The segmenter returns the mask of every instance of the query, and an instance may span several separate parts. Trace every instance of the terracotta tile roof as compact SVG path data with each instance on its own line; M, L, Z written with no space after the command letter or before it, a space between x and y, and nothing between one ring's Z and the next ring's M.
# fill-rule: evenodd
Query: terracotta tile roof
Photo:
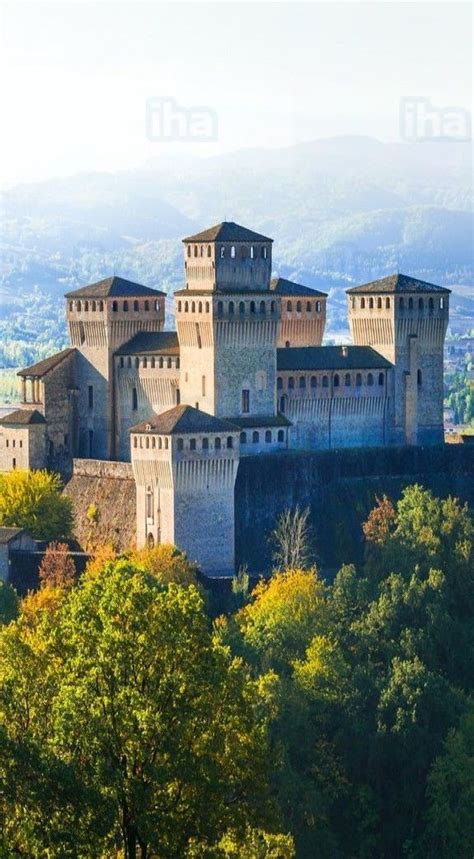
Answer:
M398 273L346 290L347 294L382 293L401 293L432 292L449 294L451 290L402 274Z
M273 278L270 283L270 289L276 293L285 296L298 296L327 297L327 293L316 290L311 288L283 278Z
M135 335L115 352L116 355L142 355L140 354L153 355L161 354L168 355L179 355L179 343L176 331L168 332L140 332Z
M313 370L387 369L392 367L391 363L370 346L328 346L281 348L277 350L277 365L278 371Z
M153 431L161 434L165 434L218 432L237 432L239 427L226 420L218 418L188 405L179 405L159 415L155 415L131 428L129 432L141 433Z
M18 371L17 375L22 376L27 376L42 377L57 366L64 360L71 355L76 352L76 348L69 347L37 363L19 371Z
M222 222L194 235L184 238L182 242L212 242L216 241L227 242L255 242L259 241L270 242L274 240L270 238L239 225L233 222Z
M35 409L32 410L28 409L17 409L0 419L0 424L7 425L19 425L44 424L46 421L42 413Z
M149 296L162 296L166 294L162 291L147 287L117 276L112 276L97 282L66 293L65 298L95 298Z

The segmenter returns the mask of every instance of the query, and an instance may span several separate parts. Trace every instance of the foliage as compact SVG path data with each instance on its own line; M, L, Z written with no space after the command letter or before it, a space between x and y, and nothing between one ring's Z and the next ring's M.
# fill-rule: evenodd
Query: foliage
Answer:
M88 507L86 513L86 517L91 524L94 524L98 522L100 517L99 513L99 509L95 503L91 503Z
M177 584L188 585L197 583L197 567L188 560L185 554L171 544L160 544L152 548L145 547L139 550L132 550L128 555L130 562L143 569L154 576L163 584L173 583Z
M117 560L118 554L114 546L110 543L100 545L96 548L93 554L87 562L84 575L92 577L102 572L107 565L108 564Z
M5 582L0 580L0 624L7 624L16 619L19 611L19 601L15 590L12 586Z
M270 540L275 546L273 557L277 569L284 570L308 567L311 556L311 534L308 522L310 509L301 510L297 505L294 510L286 509L279 517L275 528L270 535Z
M39 579L42 586L48 585L53 587L62 588L69 588L74 584L76 577L76 569L73 558L71 557L68 544L57 542L51 542L47 547L39 568Z
M61 482L60 477L45 470L35 471L14 470L0 475L0 525L5 526L14 526L26 529L37 540L50 540L70 536L73 522L71 499L61 494Z

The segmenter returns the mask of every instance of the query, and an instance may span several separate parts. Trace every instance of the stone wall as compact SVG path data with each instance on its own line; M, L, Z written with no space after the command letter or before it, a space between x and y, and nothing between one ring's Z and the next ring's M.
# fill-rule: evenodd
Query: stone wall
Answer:
M120 549L135 544L136 524L136 494L131 465L127 463L76 459L73 463L73 475L65 486L64 493L72 499L75 522L74 535L80 548L85 551L90 551L94 546L105 543L111 543ZM87 514L91 512L91 504L97 508L96 521Z
M360 562L363 548L361 525L378 497L385 493L394 499L399 497L403 488L409 484L420 483L442 497L452 494L474 505L474 445L441 445L427 447L363 449L311 452L282 452L259 457L248 456L241 459L236 484L236 566L247 563L251 572L267 572L272 566L272 548L269 537L278 516L286 508L309 506L317 560L322 569L329 572L337 570L343 562Z

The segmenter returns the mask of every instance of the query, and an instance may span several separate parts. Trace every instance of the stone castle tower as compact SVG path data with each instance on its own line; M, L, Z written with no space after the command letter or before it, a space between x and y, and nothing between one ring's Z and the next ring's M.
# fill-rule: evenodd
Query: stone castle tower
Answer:
M184 240L186 288L175 293L177 330L180 348L181 379L180 384L181 401L219 417L256 416L274 417L276 413L276 351L281 300L279 296L270 290L272 240L228 221Z
M354 344L370 345L393 365L393 423L390 444L434 444L443 442L443 350L449 315L449 290L398 273L348 290L348 315Z
M79 456L95 458L114 459L116 455L115 397L114 382L114 353L126 342L139 332L159 332L163 329L165 314L165 293L114 276L68 293L66 297L66 316L71 346L75 348L79 354L75 369L76 393L74 404L74 421L77 435L75 447Z

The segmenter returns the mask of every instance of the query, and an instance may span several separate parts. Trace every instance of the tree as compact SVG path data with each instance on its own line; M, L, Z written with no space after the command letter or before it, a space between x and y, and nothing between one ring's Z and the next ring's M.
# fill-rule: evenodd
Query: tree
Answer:
M160 544L152 548L145 547L139 550L133 550L128 555L130 562L155 576L163 584L175 583L184 585L197 584L197 567L188 560L185 554L172 544Z
M48 546L40 564L39 571L39 578L42 586L48 586L63 588L70 588L74 583L76 579L76 570L73 558L71 556L68 544L57 542L51 542Z
M19 606L19 601L15 589L6 582L0 581L0 624L8 624L18 616Z
M36 540L51 540L70 536L73 523L72 504L70 499L61 494L61 481L59 476L45 471L26 471L16 470L0 475L0 525L25 528Z
M251 829L273 830L277 817L266 786L269 761L267 738L271 678L254 681L245 666L212 636L199 591L192 585L185 587L172 583L164 588L157 578L122 560L93 576L83 577L80 587L63 592L62 602L54 613L41 612L34 627L19 620L0 634L0 720L11 743L27 740L41 755L41 760L65 767L65 774L78 779L85 807L82 818L90 823L92 850L85 849L81 856L112 855L120 845L125 857L219 856L219 842L230 831L243 842ZM3 812L9 823L12 842L29 843L24 814L28 814L28 768L18 765L18 796L24 796L23 818L6 798ZM61 838L57 818L55 833L59 846L53 856L67 856L71 837L70 816L65 817ZM46 790L44 804L36 797L35 820L51 830L46 817L51 811ZM98 833L105 820L106 833Z
M309 507L302 511L298 505L293 511L289 509L285 510L278 518L276 526L270 536L270 540L275 546L273 557L278 570L303 569L309 564L311 553L311 534L308 521L310 512Z

